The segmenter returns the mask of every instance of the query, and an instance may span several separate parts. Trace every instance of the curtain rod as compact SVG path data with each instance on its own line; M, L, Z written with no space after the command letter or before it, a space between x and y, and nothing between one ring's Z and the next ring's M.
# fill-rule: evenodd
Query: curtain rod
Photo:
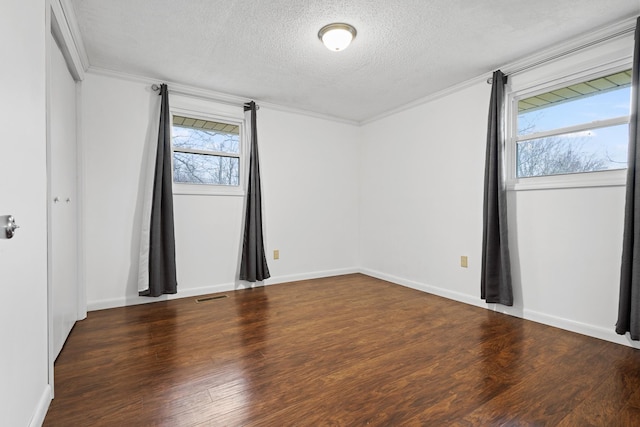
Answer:
M251 101L247 101L247 102L242 104L234 103L226 101L219 101L219 100L215 102L220 102L226 104L236 106L246 106L244 105ZM154 83L153 85L152 83L151 89L156 92L160 90L160 86L159 85ZM260 110L260 106L256 104L256 110Z
M506 74L510 76L526 71L555 60L565 57L582 50L613 39L635 31L635 26L627 28L606 36L597 39L575 47L568 50L539 60L527 65L522 66ZM492 84L494 79L490 76L487 80L487 84Z

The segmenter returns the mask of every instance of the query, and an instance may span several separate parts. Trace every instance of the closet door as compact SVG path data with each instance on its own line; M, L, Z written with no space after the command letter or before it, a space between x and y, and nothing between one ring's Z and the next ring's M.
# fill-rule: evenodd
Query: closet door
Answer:
M51 336L54 358L57 357L78 317L78 231L77 186L76 83L68 69L66 61L54 38L50 34L49 38L51 57L49 88L49 215L49 244L50 282L52 318Z

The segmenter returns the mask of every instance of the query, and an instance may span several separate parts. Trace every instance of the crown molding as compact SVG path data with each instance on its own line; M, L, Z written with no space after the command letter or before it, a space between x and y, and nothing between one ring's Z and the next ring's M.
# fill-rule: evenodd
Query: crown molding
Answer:
M499 68L507 75L517 74L578 52L605 42L614 40L630 36L632 37L635 30L637 17L626 19L610 25L605 26L590 32L557 44L550 48L547 48L510 63L504 65Z
M243 106L246 102L254 101L261 107L279 111L311 117L356 126L360 125L358 122L320 113L310 111L302 109L268 102L257 99L249 98L211 90L184 84L177 82L155 77L144 76L93 66L89 66L86 72L93 74L151 85L152 84L161 82L167 84L170 92L178 94L234 106Z
M287 113L296 114L339 123L355 126L360 126L361 123L359 121L347 119L332 115L305 110L300 108L287 106L263 101L256 100L256 103L263 107Z
M512 75L550 62L604 42L628 36L635 30L637 17L631 17L624 20L597 29L542 50L515 61L503 65L494 69L500 69L507 75ZM73 7L70 0L50 0L60 4L64 13L65 19L75 45L83 70L96 74L151 84L163 81L169 85L171 91L184 95L232 105L242 105L251 99L247 98L188 85L173 81L167 81L157 77L141 76L103 68L91 66L88 59L80 33ZM351 120L327 114L310 111L295 107L258 100L253 100L259 105L269 109L357 126L365 125L439 99L485 81L491 77L491 69L486 73L420 98L398 107L360 121Z
M58 18L63 18L58 20L59 25L64 26L64 32L67 33L70 38L67 42L68 47L74 56L74 60L79 63L75 66L81 70L80 75L89 68L89 61L80 31L74 8L70 0L51 0L52 7L56 8L57 5L62 13Z
M496 68L501 70L507 75L512 75L550 62L604 42L628 36L634 32L637 18L633 17L598 29L539 51L524 58ZM492 72L488 71L487 73L465 81L445 89L423 97L404 105L364 120L358 124L365 125L430 102L462 90L491 78Z
M491 76L491 74L487 74L485 75L476 77L454 85L403 105L359 122L359 125L366 125L396 114L428 103L455 93L482 82L486 82L487 78Z

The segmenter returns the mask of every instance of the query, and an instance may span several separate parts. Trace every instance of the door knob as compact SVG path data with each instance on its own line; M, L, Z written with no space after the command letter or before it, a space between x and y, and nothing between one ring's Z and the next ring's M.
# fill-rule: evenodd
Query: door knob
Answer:
M5 229L4 233L0 233L0 238L10 239L14 236L16 229L20 227L15 223L15 219L10 215L6 215L4 216L0 216L0 222L1 226Z

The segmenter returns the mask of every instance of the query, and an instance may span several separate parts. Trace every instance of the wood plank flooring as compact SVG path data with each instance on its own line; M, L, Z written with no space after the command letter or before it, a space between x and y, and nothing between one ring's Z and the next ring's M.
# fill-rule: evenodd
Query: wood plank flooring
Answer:
M526 426L640 426L640 351L440 298L358 274L225 293L229 297L198 303L192 298L93 312L76 325L55 365L55 395L44 426Z

